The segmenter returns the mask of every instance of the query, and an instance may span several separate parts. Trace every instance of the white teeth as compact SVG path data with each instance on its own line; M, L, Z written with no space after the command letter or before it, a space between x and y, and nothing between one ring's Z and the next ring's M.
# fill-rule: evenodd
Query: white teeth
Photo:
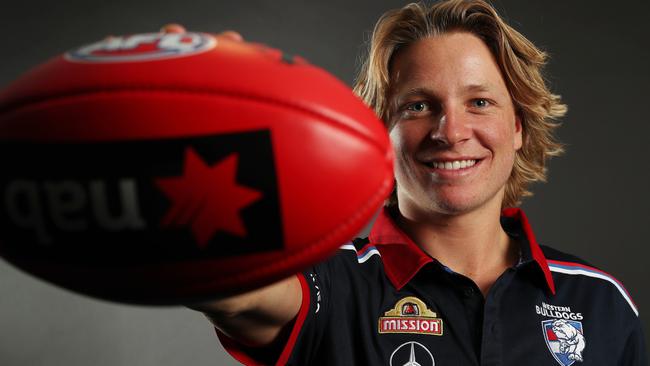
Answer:
M452 161L442 162L432 162L431 165L436 169L451 170L455 170L467 168L472 166L476 164L476 160L461 160L457 161L450 162Z

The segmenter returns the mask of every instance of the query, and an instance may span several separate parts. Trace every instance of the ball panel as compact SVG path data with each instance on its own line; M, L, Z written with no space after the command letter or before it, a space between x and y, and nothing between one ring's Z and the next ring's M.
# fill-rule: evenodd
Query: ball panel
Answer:
M280 51L254 44L221 40L215 48L207 52L182 58L144 62L110 64L74 63L68 61L63 57L57 57L27 73L0 94L0 116L26 104L33 104L68 96L72 97L105 92L163 90L171 92L201 94L223 94L290 105L336 120L370 139L388 139L381 124L375 117L344 84L323 70L303 62L289 63L285 62Z
M18 265L52 282L95 296L129 302L156 303L176 302L185 297L202 296L209 292L255 287L287 276L308 264L322 260L340 245L361 230L381 203L392 182L390 147L382 144L322 116L283 105L223 95L148 90L144 91L104 92L54 100L24 107L0 117L0 135L6 142L23 140L61 143L153 140L240 132L249 130L270 129L278 177L278 189L282 210L285 250L224 259L208 259L154 266L146 265L129 268L118 262L107 268L95 266L84 268L73 265L58 266L54 263L36 265L22 258L7 258ZM322 174L312 174L315 166Z
M5 141L21 139L32 141L55 142L129 141L174 138L267 129L271 131L277 168L280 175L281 193L298 198L288 206L303 206L305 211L294 216L304 218L304 212L314 212L335 197L320 198L329 188L345 186L347 190L335 194L347 194L353 203L360 192L378 183L367 177L360 179L359 169L375 165L388 165L385 159L389 146L381 147L351 133L328 120L324 121L314 116L280 106L221 96L158 92L131 92L127 93L103 93L42 104L33 109L24 109L10 120L0 118L0 132ZM360 183L350 186L356 179ZM313 200L319 200L317 204L312 204ZM322 184L323 178L327 184Z
M390 171L391 161L386 157L391 151L389 146L381 150L346 131L325 123L313 123L289 128L282 134L276 134L277 147L290 147L276 151L277 160L283 163L278 166L278 176L280 184L288 245L310 242L328 233L356 211L386 180L386 171ZM302 141L299 146L294 141Z

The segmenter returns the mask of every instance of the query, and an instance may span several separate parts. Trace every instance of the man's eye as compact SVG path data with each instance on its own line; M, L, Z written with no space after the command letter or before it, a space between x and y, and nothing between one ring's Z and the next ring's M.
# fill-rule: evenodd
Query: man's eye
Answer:
M424 102L414 102L416 103L409 104L406 109L409 111L416 112L424 112L430 109L428 103Z
M484 108L490 105L490 103L488 100L484 99L473 99L471 103L472 107L480 108Z

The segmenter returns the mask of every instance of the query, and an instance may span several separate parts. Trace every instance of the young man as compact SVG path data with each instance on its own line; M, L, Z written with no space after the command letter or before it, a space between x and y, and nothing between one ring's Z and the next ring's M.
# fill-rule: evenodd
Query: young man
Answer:
M645 345L637 310L622 285L612 277L574 257L538 245L523 212L512 208L527 194L527 184L544 179L546 160L562 151L553 138L554 120L564 114L566 107L547 88L540 73L546 55L502 21L491 6L481 0L463 1L451 0L427 6L415 3L385 14L375 28L370 51L354 90L385 120L395 151L395 190L368 237L344 245L336 256L294 277L250 293L196 306L214 322L224 347L235 357L246 364L267 363L302 365L548 365L556 364L647 365Z

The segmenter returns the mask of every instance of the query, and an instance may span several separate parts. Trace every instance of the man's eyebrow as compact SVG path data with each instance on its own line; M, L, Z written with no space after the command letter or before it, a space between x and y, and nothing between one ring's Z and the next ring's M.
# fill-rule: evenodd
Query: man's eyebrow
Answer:
M425 87L418 87L414 88L411 88L399 94L401 98L413 96L426 95L435 95L435 91L429 88Z
M487 83L485 84L470 84L463 87L463 90L467 92L486 92L492 90L491 85L492 84Z
M436 98L435 92L431 89L426 87L415 87L413 88L409 88L403 91L393 91L391 96L388 98L389 102L388 104L390 109L396 109L402 103L406 100L413 98L423 97L428 98Z
M406 91L397 93L401 98L413 96L425 95L432 96L436 96L435 90L425 87L416 87L414 88L410 88ZM461 88L465 92L487 92L492 90L492 84L488 83L482 84L469 84Z

